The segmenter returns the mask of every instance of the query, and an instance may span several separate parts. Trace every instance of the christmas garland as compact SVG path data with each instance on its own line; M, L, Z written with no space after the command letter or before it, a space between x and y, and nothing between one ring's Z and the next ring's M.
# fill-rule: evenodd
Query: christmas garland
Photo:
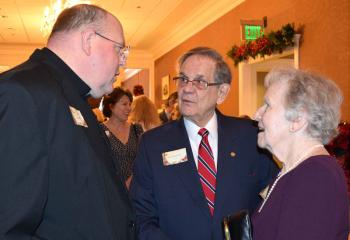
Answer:
M281 30L275 31L277 32L272 31L265 36L265 35L255 40L251 41L244 41L240 46L234 45L231 50L227 52L227 56L233 59L235 67L242 61L246 60L250 57L254 59L258 56L263 57L266 55L270 55L275 52L281 53L288 47L294 46L294 36L296 32L293 24L288 23L281 28Z

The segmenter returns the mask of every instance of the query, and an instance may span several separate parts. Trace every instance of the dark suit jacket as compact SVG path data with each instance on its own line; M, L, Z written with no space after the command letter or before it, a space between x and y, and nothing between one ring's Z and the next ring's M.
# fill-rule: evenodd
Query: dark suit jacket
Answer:
M203 240L224 239L221 224L223 217L244 208L255 209L260 200L259 193L268 183L276 172L276 168L272 161L267 155L259 153L257 147L257 129L252 125L252 121L224 116L217 112L218 122L218 161L215 209L213 217L211 217L201 186L187 133L184 124L183 119L169 123L145 133L141 139L138 156L135 163L133 180L130 193L136 212L136 220L139 239L159 240L164 239L181 240L194 239ZM170 166L163 166L162 153L186 147L188 161Z
M0 156L0 239L44 239L71 240L88 239L109 240L134 239L133 221L135 216L130 204L125 187L120 178L118 165L113 164L108 143L84 97L89 90L88 86L55 55L46 48L35 52L28 61L12 70L0 75ZM69 106L79 110L88 127L76 125Z

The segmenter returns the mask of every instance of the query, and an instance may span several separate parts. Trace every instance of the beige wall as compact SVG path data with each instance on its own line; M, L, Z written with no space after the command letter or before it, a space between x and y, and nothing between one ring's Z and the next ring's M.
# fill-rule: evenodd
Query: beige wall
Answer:
M8 45L10 44L0 44L0 66L6 66L13 67L27 60L32 53L35 49L45 47L42 45L30 45L14 44Z
M144 89L144 94L149 97L150 93L149 92L149 70L147 69L142 69L142 70L133 76L125 80L121 83L121 86L126 89L130 90L131 93L133 93L133 87L138 84L142 85Z
M178 57L185 51L197 46L208 46L217 49L225 58L231 67L234 76L233 81L232 88L227 100L218 108L226 114L231 115L238 115L238 69L233 66L232 60L225 56L227 52L233 44L240 44L240 19L260 19L267 15L268 23L267 31L279 29L283 25L287 23L295 23L296 27L303 25L304 31L301 42L300 53L300 68L315 71L327 76L337 82L342 90L345 97L342 109L344 120L350 120L350 4L350 0L246 0L245 2L201 31L160 58L155 61L155 101L158 107L162 103L161 98L161 77L170 73L171 78L176 75L175 65ZM170 85L170 92L175 91L175 86L173 82Z

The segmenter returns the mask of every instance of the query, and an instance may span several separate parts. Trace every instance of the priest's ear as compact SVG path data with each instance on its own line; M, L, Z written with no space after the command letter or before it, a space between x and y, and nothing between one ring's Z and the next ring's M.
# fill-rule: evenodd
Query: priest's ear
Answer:
M95 32L91 29L85 29L85 30L81 32L81 44L82 50L85 54L89 56L91 53L92 43L92 39L96 37L96 36Z

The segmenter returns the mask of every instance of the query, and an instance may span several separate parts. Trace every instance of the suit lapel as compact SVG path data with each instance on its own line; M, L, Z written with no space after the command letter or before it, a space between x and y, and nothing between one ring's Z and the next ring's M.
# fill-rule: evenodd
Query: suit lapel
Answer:
M89 106L85 101L75 94L71 92L69 88L65 88L64 90L66 98L70 104L77 104L78 110L80 110L88 125L88 128L84 129L84 133L86 134L92 148L107 167L108 171L111 175L112 179L116 177L115 172L117 172L120 177L120 167L118 164L114 164L112 159L110 143L109 142L103 131L99 125ZM122 183L122 178L121 181L116 181L117 185L122 185L124 186L119 186L126 191L125 186Z
M173 166L173 168L188 192L188 193L196 204L202 211L207 217L210 217L210 213L202 188L199 178L196 165L193 158L193 154L191 148L190 142L184 125L183 118L178 121L178 129L174 132L178 133L171 139L176 139L176 143L174 142L173 149L177 149L182 148L185 144L188 160L186 162L179 164Z
M230 184L226 184L230 181L228 179L232 174L232 163L235 159L235 140L233 135L226 133L229 126L225 126L225 121L223 121L223 116L219 113L217 113L218 119L218 147L217 180L216 192L214 217L219 217L221 216L220 212L224 206L225 193L230 192Z

